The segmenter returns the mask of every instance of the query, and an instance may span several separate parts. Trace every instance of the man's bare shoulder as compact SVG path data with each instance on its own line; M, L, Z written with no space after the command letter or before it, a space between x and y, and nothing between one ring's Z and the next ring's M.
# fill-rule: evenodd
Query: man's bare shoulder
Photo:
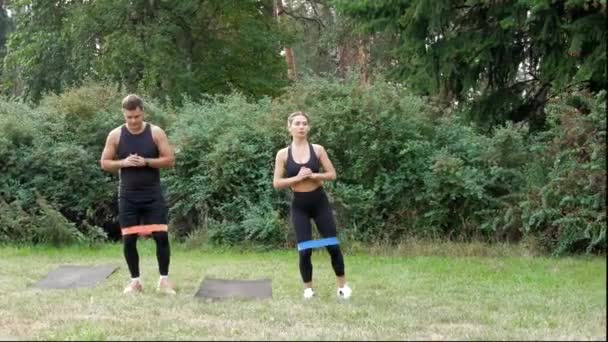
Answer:
M117 141L120 137L121 130L123 126L121 126L123 125L119 126L110 131L110 132L108 135L108 139L115 141Z
M150 125L152 134L155 136L162 135L166 135L165 131L160 127L156 125L149 123L148 124Z

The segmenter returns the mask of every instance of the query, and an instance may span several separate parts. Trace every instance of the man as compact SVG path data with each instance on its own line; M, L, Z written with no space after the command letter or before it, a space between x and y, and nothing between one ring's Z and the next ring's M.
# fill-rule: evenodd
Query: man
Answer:
M168 210L163 197L160 184L160 168L174 167L174 154L164 131L159 127L144 121L144 108L142 99L131 93L122 100L122 110L126 124L119 126L109 133L100 161L102 170L119 173L119 220L124 246L124 254L131 276L131 280L124 293L142 292L143 288L140 278L139 265L139 257L136 244L138 237L151 235L155 241L160 278L157 290L170 294L175 294L174 286L168 280L170 253L168 234L167 215Z

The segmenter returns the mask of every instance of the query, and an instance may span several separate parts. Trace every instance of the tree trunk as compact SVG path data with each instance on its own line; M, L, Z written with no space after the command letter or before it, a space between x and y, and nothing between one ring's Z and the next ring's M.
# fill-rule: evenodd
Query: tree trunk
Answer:
M369 48L370 42L368 38L359 38L357 43L358 47L357 56L357 61L359 65L359 81L361 85L369 85L369 68L368 70L370 56L369 52Z
M292 80L295 80L297 76L296 73L295 57L293 51L294 50L290 47L285 47L284 50L286 61L288 68L288 78Z
M283 49L284 56L286 60L288 77L291 80L295 80L297 77L296 65L295 60L295 56L292 48L285 46ZM285 10L283 0L276 0L275 5L275 15L279 24L281 21L281 17L285 15Z

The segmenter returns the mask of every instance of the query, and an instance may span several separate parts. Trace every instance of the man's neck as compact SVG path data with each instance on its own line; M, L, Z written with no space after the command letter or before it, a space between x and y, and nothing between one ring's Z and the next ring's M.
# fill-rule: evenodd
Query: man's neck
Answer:
M135 131L131 129L128 125L125 125L127 129L130 133L135 135L140 134L145 130L147 123L145 122L143 122L141 128L139 130Z

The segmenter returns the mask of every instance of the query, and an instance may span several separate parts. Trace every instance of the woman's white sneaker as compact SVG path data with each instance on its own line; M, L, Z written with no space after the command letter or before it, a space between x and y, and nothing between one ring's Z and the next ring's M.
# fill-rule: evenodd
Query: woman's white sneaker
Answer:
M346 284L342 287L337 289L337 294L339 298L346 299L350 298L350 297L352 293L352 289Z
M312 288L305 288L304 290L303 297L306 299L310 299L314 296L314 292Z

